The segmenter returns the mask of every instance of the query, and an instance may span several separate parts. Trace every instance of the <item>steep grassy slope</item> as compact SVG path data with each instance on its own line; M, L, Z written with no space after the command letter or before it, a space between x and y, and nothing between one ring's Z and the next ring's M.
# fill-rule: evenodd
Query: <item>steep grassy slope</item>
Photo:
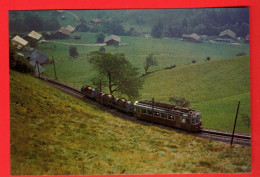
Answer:
M250 116L250 82L249 57L246 56L227 59L219 60L177 67L172 70L162 71L149 75L145 79L145 84L141 94L143 98L151 99L153 96L157 101L168 102L169 96L181 96L186 98L192 102L192 106L198 109L202 112L204 121L203 122L205 127L214 128L231 131L234 120L237 105L239 98L241 101L241 113L246 114ZM243 125L242 118L239 124L243 127L238 128L243 132L250 132L250 130L247 126L247 123Z
M95 107L87 104L63 93L30 76L11 71L10 74L10 107L11 139L10 143L11 147L11 175L48 175L91 174L148 174L155 173L159 174L168 173L209 173L250 172L251 167L250 156L250 147L235 146L231 149L228 145L178 133L174 131L162 129L154 126L146 126L124 120L102 111Z

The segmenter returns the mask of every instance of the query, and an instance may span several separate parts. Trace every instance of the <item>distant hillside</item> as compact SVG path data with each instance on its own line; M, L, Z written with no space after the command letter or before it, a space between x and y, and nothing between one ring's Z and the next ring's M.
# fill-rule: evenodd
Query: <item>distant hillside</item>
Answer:
M200 110L204 116L204 127L216 128L231 131L235 112L238 101L240 98L242 103L241 112L250 116L250 78L249 57L246 56L203 62L196 64L185 65L177 67L172 70L165 70L151 74L145 77L145 83L144 88L141 93L143 98L152 99L153 96L157 101L168 102L170 96L181 96L191 101L192 106ZM250 128L245 123L244 125L241 117L241 127L240 131L250 132ZM229 120L228 124L216 126L215 120Z
M226 173L251 172L251 158L250 147L234 146L231 150L229 145L178 133L172 130L167 130L150 125L142 125L138 123L127 121L100 110L96 107L85 103L62 92L30 76L10 71L10 125L11 171L11 175L76 175L107 174L160 174L183 173Z
M94 32L117 33L120 35L142 35L147 33L151 33L153 27L159 23L162 24L158 27L162 30L163 36L161 37L179 37L184 33L197 33L201 35L218 36L221 31L228 29L230 29L235 32L237 36L244 37L249 33L249 8L211 8L205 9L201 8L199 9L148 9L142 10L138 9L124 10L70 10L76 15L88 24L88 22L94 18L97 18L101 20L101 25L94 28L90 27L85 30ZM41 31L50 30L59 23L62 26L70 24L71 25L78 25L78 23L71 14L65 12L49 11L9 11L9 26L11 32L24 32L32 30L36 30ZM112 30L110 29L117 25L117 29ZM35 20L39 23L34 23Z

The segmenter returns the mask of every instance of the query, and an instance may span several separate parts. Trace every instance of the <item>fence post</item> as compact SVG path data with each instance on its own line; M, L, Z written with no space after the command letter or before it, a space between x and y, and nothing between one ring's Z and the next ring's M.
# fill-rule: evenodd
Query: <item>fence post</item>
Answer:
M58 81L56 73L56 70L54 58L52 55L54 69L55 77L56 81L57 79Z
M231 147L233 143L233 141L235 130L237 119L238 114L240 105L240 100L238 103L236 114L235 121L233 129L232 137L231 142Z

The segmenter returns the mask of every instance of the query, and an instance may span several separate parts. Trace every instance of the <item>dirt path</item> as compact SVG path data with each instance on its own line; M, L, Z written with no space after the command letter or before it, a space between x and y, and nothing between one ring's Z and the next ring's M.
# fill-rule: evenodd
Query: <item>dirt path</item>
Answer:
M50 41L48 42L54 43L68 45L83 46L106 46L106 43L92 44L84 44L72 43L62 42ZM122 45L127 45L127 43L120 43L119 45L121 46Z
M64 11L64 12L72 15L72 17L73 15L75 19L79 22L80 22L80 18L75 14L71 12L67 11Z

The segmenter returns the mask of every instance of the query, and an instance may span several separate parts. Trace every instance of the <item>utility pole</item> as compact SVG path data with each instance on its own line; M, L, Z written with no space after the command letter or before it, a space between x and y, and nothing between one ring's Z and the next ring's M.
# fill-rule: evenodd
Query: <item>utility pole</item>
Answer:
M36 60L36 62L38 73L38 77L40 78L39 65L38 60Z
M53 56L52 55L54 69L55 77L56 81L57 79L58 81L56 73L55 61Z
M102 92L101 81L101 77L100 79L100 84L99 82L100 92Z
M152 121L154 118L154 96L152 99Z
M235 120L233 131L232 136L231 143L231 147L233 143L233 141L235 130L237 119L238 114L240 105L240 100L238 103L236 115Z

